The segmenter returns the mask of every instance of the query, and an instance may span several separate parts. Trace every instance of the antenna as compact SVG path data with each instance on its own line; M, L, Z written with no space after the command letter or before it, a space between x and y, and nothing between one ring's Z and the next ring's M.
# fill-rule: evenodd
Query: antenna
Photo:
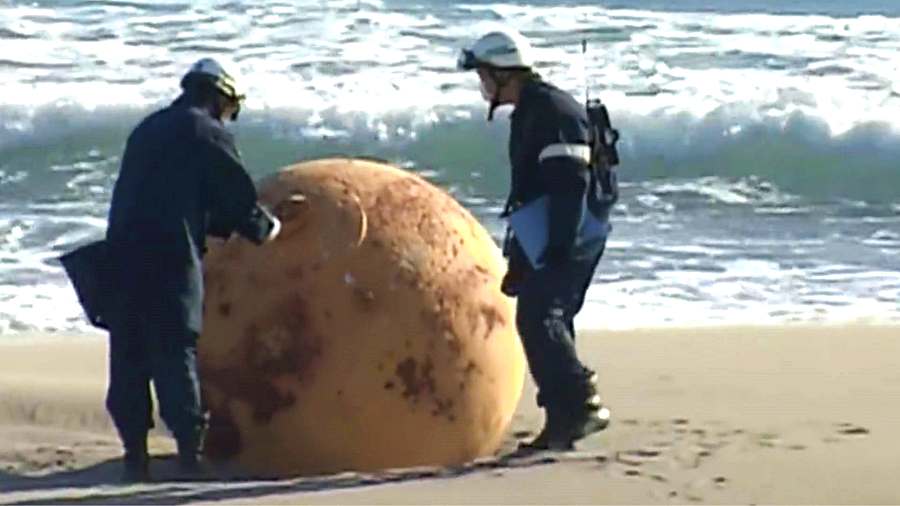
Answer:
M589 80L588 76L587 53L587 41L585 37L582 41L582 50L583 70L583 74L585 90L585 103L587 104L589 101Z

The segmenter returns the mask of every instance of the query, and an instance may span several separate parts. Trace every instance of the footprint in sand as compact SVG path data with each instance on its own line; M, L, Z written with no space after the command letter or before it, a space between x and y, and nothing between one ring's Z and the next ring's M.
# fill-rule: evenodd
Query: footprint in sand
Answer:
M703 473L702 469L709 459L723 449L748 440L755 445L760 441L771 446L782 445L780 434L770 433L761 434L748 432L744 429L734 428L721 421L695 422L686 418L674 418L669 420L642 421L642 425L651 429L648 434L649 440L636 448L615 452L612 462L619 475L626 478L646 480L648 489L654 498L662 502L699 503L708 500L709 494L730 486L730 480L722 475L695 476L697 472ZM668 470L672 470L679 477L685 470L688 476L695 475L693 481L679 483L679 479L674 479Z
M806 451L816 443L802 439L809 434L806 429L796 431L788 427L762 432L751 431L715 421L697 423L684 417L660 420L641 420L640 425L647 428L645 442L639 442L631 449L612 453L611 463L619 476L628 478L645 480L654 497L661 501L691 503L707 501L708 495L733 485L728 477L719 475L709 475L687 483L677 483L666 470L677 467L689 471L689 475L699 469L700 474L707 461L724 449L737 447L740 452L754 447L763 450L770 449L793 452ZM817 427L817 432L825 437L825 442L840 442L856 440L869 436L871 432L868 428L854 423L840 422Z
M863 427L850 423L838 423L838 434L842 436L857 437L863 437L868 435L870 431Z
M849 422L834 423L834 433L830 435L823 437L822 441L826 443L835 443L867 437L870 433L869 429Z
M655 439L641 451L628 451L619 453L622 460L636 464L643 464L649 461L661 459L687 469L694 469L700 466L702 460L712 456L721 449L735 443L739 435L745 434L744 429L732 429L724 422L717 420L695 424L686 418L675 418L667 421L650 421L647 426L660 428L653 432Z
M55 455L59 457L74 457L75 453L72 449L65 447L59 447L55 449Z
M646 463L659 460L662 452L659 450L651 448L645 448L643 449L621 451L617 452L615 458L616 462L620 463L627 466L639 467Z
M118 447L120 443L113 441L97 439L97 440L80 441L73 443L73 447L109 447L111 446Z
M668 477L662 474L649 474L648 477L650 480L661 483L668 483L669 481Z
M628 477L637 477L642 476L646 473L641 469L643 465L661 461L663 454L663 450L651 447L645 447L637 449L616 452L614 460L619 467L622 474ZM660 475L656 474L652 474L647 476L656 481L667 481Z

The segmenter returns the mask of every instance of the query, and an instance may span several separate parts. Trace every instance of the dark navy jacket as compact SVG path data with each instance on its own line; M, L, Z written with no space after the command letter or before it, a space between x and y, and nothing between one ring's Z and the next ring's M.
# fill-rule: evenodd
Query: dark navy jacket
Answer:
M576 236L586 208L585 200L596 200L598 190L590 168L591 126L584 107L569 94L545 82L535 79L526 82L521 91L519 101L511 117L511 129L509 148L512 173L509 207L510 211L547 194L550 199L548 261L555 262L586 258L597 252L596 245L576 246ZM596 210L596 202L588 202L589 206ZM598 211L603 214L608 213L608 209Z
M163 328L186 329L200 332L202 328L203 292L202 260L207 235L226 238L236 231L257 243L263 242L273 224L256 204L257 198L255 186L243 166L231 133L205 110L192 105L188 97L182 96L170 106L147 117L135 128L128 139L113 193L106 240L112 273L110 281L112 291L117 294L108 310L114 314L140 314L151 318Z

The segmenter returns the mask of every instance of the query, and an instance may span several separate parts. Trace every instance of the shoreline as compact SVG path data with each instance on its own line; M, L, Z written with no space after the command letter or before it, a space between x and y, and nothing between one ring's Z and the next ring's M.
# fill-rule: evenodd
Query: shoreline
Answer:
M590 309L589 300L575 323L576 330L579 334L600 335L639 332L671 331L678 332L696 329L706 330L769 329L777 328L798 329L833 329L854 327L863 328L900 328L900 318L880 318L872 316L827 320L779 320L749 321L684 320L676 322L630 325L602 324L602 318L590 320L590 316L585 315ZM32 330L11 332L5 335L0 335L0 348L9 345L31 345L37 343L52 343L71 340L105 341L108 333L104 330L91 328L87 331L42 331ZM586 321L594 321L592 324L585 324Z

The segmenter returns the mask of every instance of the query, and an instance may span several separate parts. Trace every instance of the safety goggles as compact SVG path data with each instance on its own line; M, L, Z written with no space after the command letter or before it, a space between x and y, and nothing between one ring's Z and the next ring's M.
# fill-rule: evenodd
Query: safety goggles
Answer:
M466 49L462 49L458 56L457 62L457 66L458 70L473 70L477 68L480 64L480 62L474 54L472 50Z

